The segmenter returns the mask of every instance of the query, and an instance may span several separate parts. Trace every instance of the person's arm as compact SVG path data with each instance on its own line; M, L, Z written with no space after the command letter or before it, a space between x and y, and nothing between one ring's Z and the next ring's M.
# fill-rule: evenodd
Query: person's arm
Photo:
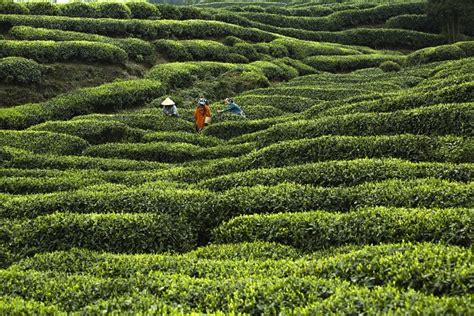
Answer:
M206 106L206 115L207 117L211 117L212 116L211 111L209 106Z

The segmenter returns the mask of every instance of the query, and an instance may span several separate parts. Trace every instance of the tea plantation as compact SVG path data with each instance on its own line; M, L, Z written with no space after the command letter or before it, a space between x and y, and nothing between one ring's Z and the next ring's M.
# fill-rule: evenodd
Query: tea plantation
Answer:
M192 1L182 6L142 2L53 4L0 2L0 315L112 314L227 315L473 315L474 309L474 14L463 20L457 41L450 40L422 0L312 1ZM193 113L201 96L211 101L212 123L196 134ZM233 97L247 117L219 113L225 97ZM168 96L177 102L180 118L164 116L161 103Z

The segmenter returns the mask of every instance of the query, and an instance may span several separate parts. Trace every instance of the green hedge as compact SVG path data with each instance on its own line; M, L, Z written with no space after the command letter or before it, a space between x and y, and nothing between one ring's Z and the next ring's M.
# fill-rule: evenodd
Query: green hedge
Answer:
M162 15L161 14L157 6L153 4L146 2L128 2L124 4L130 9L131 13L131 18L137 19L158 18Z
M110 44L84 41L67 41L63 42L45 41L24 41L6 40L0 42L0 57L16 56L28 58L42 62L48 62L67 61L74 60L88 62L99 62L122 63L127 59L127 53L122 49Z
M123 123L115 121L81 120L75 120L73 121L50 121L30 127L29 130L43 131L47 131L72 135L77 136L87 141L91 144L100 144L110 142L139 141L146 132L138 129L132 129Z
M261 146L292 139L311 138L326 135L356 135L360 136L379 135L392 135L408 133L412 134L473 136L474 103L456 103L452 104L443 104L408 110L397 111L385 113L360 113L325 117L315 120L302 120L279 124L259 133L258 141Z
M270 41L277 37L271 33L252 28L247 28L215 21L203 20L189 20L185 21L159 20L155 21L147 20L104 19L64 17L44 16L6 15L0 15L0 23L9 23L14 26L21 25L68 31L72 31L98 34L115 37L116 36L133 36L146 39L173 38L185 39L198 38L214 38L225 37L231 35L247 40L255 42Z
M225 61L233 62L233 60L229 60L229 56L230 52L228 47L221 43L209 40L190 40L178 41L162 39L154 42L154 44L158 52L162 54L168 59L172 61L187 61L194 60L198 61L202 60Z
M334 186L343 185L347 186L356 185L366 182L379 181L394 179L435 178L466 182L472 181L474 177L474 168L469 164L431 163L416 163L395 159L358 159L345 161L330 161L299 165L280 168L249 170L211 178L200 182L199 185L212 191L222 191L241 186L270 185L276 185L282 182L289 182L322 186Z
M14 176L10 177L5 177L0 178L1 193L18 194L32 194L74 190L94 185L107 183L103 179L97 178L84 178L80 175L74 175L76 176L62 177L43 177L39 178L31 177Z
M57 213L40 217L20 224L15 230L12 241L15 252L26 254L58 250L64 250L79 246L93 250L132 253L176 251L186 251L195 247L195 237L189 225L181 219L164 215L146 214L81 214Z
M264 130L281 121L282 121L282 118L276 117L277 118L272 118L257 120L249 120L245 119L228 121L212 124L204 129L203 133L206 135L220 138L221 139L228 139L246 134Z
M368 55L360 55L338 56L337 57L331 56L314 56L306 58L304 62L315 69L324 71L337 72L349 72L357 69L377 67L382 63L387 61L391 61L399 63L404 63L404 56L392 55L386 55L370 54Z
M448 60L452 60L459 59L467 57L463 49L455 45L442 45L444 46L431 47L419 50L414 52L407 56L407 63L412 65L416 65L433 62Z
M236 102L244 107L249 106L262 105L275 107L284 111L293 112L301 112L311 107L315 102L315 101L310 98L303 97L290 95L264 95L266 96L252 94L250 91L249 93L238 96L235 98Z
M123 159L112 159L96 158L80 156L66 156L54 155L34 154L30 152L5 147L0 150L1 156L2 154L1 167L22 168L32 169L36 168L51 169L66 170L71 169L82 170L87 169L110 170L122 170L126 171L147 170L159 170L166 167L166 165L155 162L136 161Z
M320 211L290 214L254 215L237 217L213 230L213 238L218 243L262 241L279 242L306 251L311 251L346 244L370 244L398 242L402 240L416 242L422 241L445 242L458 245L469 246L472 241L469 232L472 228L473 209L406 209L378 207L376 208L362 209L347 213L331 213Z
M61 15L62 13L60 7L52 3L48 2L27 2L26 5L29 10L29 14L34 15L48 15L52 16Z
M135 144L124 144L114 143L91 146L83 153L87 156L106 158L119 158L154 161L172 163L178 163L193 160L214 159L218 158L240 156L250 152L255 148L254 144L247 144L220 146L203 148L189 143L179 143L157 142L158 143Z
M161 113L158 114L138 113L127 113L105 114L91 114L74 117L72 120L85 120L108 121L115 121L123 123L133 128L165 132L194 132L194 124L182 119L180 119L173 117L168 117Z
M28 104L10 108L0 109L0 128L5 129L16 129L23 128L43 122L47 120L61 120L68 119L77 115L95 112L109 112L145 104L146 102L163 94L163 89L160 81L144 80L130 80L103 84L97 87L79 89L59 96L43 103L33 104Z
M357 26L383 23L389 18L397 15L410 13L415 14L419 14L424 13L424 4L391 4L387 5L381 5L373 8L365 9L347 10L333 13L324 17L298 17L284 16L280 14L256 13L239 13L239 15L258 22L272 25L282 27L311 30L316 31L335 31Z
M69 155L80 154L89 146L88 142L78 137L64 134L41 131L13 131L1 130L0 132L1 146L9 146L29 150L35 153L46 153L62 155Z
M29 14L29 10L26 5L22 3L18 3L7 1L2 1L0 4L0 13L3 14Z
M145 134L143 138L143 142L162 142L187 143L200 146L206 147L210 147L214 146L223 145L223 143L220 139L213 137L209 136L205 136L201 134L190 133L177 131L178 132L154 132Z
M247 157L250 167L272 167L309 162L332 160L342 160L360 158L369 158L388 157L406 159L412 161L472 162L473 162L472 151L474 140L467 138L450 136L444 137L434 137L405 134L390 136L323 136L318 138L284 141L268 146L253 153Z
M385 22L385 27L397 29L405 29L423 32L434 33L439 33L441 30L440 26L435 24L428 18L426 14L404 14L392 17Z
M117 39L99 35L83 33L79 32L63 31L55 29L54 30L42 28L35 28L27 26L15 26L9 31L9 35L16 39L23 40L42 40L65 41L79 41L100 42L116 46L126 51L129 57L141 61L141 59L148 57L154 54L154 49L153 45L145 41L135 38L129 38Z
M38 83L43 80L46 68L32 60L20 57L6 57L4 58L0 58L0 81L7 83L14 83L25 84Z

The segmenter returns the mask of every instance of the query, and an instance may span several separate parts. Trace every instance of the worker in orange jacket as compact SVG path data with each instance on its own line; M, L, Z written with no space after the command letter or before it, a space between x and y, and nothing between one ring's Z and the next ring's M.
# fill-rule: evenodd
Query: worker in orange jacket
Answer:
M200 98L197 106L194 113L195 123L197 133L201 132L206 125L210 124L211 118L211 112L208 101L203 98Z

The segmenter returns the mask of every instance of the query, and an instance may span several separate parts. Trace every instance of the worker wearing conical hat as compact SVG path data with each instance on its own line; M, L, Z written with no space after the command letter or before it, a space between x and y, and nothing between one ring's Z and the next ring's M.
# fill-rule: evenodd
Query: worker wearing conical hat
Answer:
M175 117L179 117L178 111L176 106L175 102L168 97L160 104L163 106L163 113L168 116Z

